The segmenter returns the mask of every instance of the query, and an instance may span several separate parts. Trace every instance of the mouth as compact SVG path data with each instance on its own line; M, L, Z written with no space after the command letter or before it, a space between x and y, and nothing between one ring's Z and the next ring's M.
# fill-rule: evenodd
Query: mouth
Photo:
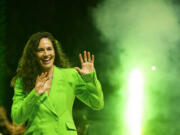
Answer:
M48 57L50 58L45 58L41 60L44 65L45 63L45 65L50 63L52 59L52 57Z

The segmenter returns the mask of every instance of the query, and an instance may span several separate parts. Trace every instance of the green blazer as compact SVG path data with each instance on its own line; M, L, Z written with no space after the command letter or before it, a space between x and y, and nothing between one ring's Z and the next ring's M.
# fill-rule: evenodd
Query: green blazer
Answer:
M41 95L37 94L33 88L30 93L25 92L22 88L22 79L18 78L15 83L13 101L12 107L11 114L12 119L15 123L20 124L27 122L27 127L25 135L77 135L76 127L73 120L72 113L73 104L76 97L93 109L96 110L102 109L104 105L103 95L100 83L97 79L95 71L89 74L80 75L75 69L71 68L61 68L54 66L53 79L52 77L51 88L48 96L45 92Z

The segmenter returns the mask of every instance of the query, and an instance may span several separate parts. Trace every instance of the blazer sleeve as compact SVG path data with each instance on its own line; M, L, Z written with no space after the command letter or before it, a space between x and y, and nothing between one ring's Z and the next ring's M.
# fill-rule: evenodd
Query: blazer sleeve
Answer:
M19 77L16 81L14 89L13 104L12 103L11 114L12 120L17 124L19 125L25 123L29 118L33 112L33 110L38 103L46 97L46 94L40 95L36 93L34 89L32 89L30 93L27 94L22 88L22 82L20 78Z
M99 110L103 108L104 106L104 99L101 85L97 77L95 69L94 71L88 74L81 74L81 75L76 71L76 80L75 90L75 94L77 97L79 99L84 103L87 105L91 108L95 110Z

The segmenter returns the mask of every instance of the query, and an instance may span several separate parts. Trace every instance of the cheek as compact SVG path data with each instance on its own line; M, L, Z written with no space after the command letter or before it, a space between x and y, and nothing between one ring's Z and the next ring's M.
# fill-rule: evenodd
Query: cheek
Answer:
M41 54L37 53L36 57L39 62L42 56Z
M52 55L55 59L55 52L53 52Z

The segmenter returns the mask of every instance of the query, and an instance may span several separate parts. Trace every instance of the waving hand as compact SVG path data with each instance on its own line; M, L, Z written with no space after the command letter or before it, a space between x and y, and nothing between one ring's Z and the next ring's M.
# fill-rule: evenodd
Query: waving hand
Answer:
M81 64L81 68L77 67L74 68L81 74L86 74L90 73L94 71L94 55L91 56L90 52L88 52L84 51L84 56L83 58L81 53L80 52L79 57Z

